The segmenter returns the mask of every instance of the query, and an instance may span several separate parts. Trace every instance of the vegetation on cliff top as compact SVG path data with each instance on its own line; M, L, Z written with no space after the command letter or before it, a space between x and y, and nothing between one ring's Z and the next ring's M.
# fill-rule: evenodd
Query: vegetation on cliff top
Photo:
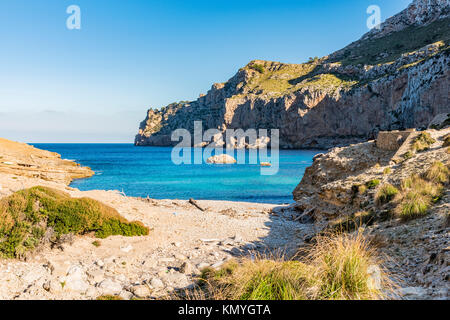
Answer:
M45 239L49 240L58 239L65 234L84 234L92 232L99 238L105 238L112 235L135 236L148 235L149 229L138 222L129 222L114 209L90 198L72 198L64 192L45 187L36 187L20 191L0 200L0 257L13 258L21 258L29 251L35 248Z
M261 259L246 259L240 262L232 261L219 270L205 269L199 284L200 289L187 297L213 299L252 300L332 300L379 299L384 297L390 286L390 282L379 266L380 262L366 239L361 235L348 235L342 234L329 237L318 238L316 243L300 261L292 261Z
M363 64L370 65L388 63L400 58L403 53L412 52L430 44L441 41L448 45L450 41L450 18L443 18L425 26L411 26L402 30L380 38L370 38L358 41L341 50L331 62L340 62L344 65L354 65Z

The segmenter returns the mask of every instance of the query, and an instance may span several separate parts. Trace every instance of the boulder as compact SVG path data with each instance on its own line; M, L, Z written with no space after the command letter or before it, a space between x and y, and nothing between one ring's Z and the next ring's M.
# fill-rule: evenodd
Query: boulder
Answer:
M237 162L236 159L226 154L221 154L223 155L218 155L208 158L207 163L212 164L234 164Z

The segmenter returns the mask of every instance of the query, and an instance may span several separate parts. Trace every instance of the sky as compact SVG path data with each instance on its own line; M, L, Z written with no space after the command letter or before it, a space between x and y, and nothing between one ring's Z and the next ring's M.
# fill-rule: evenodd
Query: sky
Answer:
M99 0L0 0L0 137L25 142L110 142L132 143L140 122L145 118L148 107L159 108L175 101L194 100L202 93L206 93L213 83L226 81L251 60L260 59L293 63L303 63L310 57L327 55L358 39L368 30L366 22L369 16L366 11L370 5L379 5L382 21L406 8L412 0L229 0L225 1L209 0L135 0L121 1ZM78 5L81 11L81 29L69 30L65 24L70 15L66 11L70 5Z

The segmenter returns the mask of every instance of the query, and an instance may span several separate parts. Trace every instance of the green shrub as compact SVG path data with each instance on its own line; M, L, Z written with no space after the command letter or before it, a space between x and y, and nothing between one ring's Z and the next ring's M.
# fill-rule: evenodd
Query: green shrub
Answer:
M385 204L393 200L395 197L399 192L399 190L390 184L385 184L379 189L376 195L376 202L379 204Z
M116 210L95 200L87 198L72 198L64 192L41 186L20 191L0 200L0 255L8 258L21 257L27 252L35 248L42 240L47 230L53 230L55 238L59 238L63 235L71 233L80 235L92 232L99 238L105 238L112 235L135 236L148 235L149 229L139 222L130 222L120 216Z
M366 183L367 188L372 189L376 188L381 182L381 181L377 179L373 179Z
M266 71L265 70L264 66L260 64L254 63L255 64L251 64L249 67L254 70L262 74Z

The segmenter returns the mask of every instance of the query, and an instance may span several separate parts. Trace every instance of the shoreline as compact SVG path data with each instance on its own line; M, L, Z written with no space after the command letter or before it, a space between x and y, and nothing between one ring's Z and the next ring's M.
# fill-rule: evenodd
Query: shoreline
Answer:
M182 289L194 284L201 269L207 267L220 268L226 261L257 252L277 252L283 250L292 254L303 244L303 238L312 231L306 229L302 231L297 222L293 220L287 205L211 200L196 200L206 211L201 211L186 200L167 199L163 200L129 197L117 191L97 190L81 191L64 183L23 176L15 174L0 173L0 199L17 191L39 185L64 191L74 198L89 197L113 207L126 219L140 221L151 230L149 236L128 238L117 235L100 241L89 235L74 237L60 246L52 248L45 246L34 252L25 262L14 260L0 260L0 277L5 280L0 290L0 299L51 299L74 300L95 299L102 295L118 295L126 300L136 297L162 298L176 289ZM102 244L98 248L92 244L96 241Z

